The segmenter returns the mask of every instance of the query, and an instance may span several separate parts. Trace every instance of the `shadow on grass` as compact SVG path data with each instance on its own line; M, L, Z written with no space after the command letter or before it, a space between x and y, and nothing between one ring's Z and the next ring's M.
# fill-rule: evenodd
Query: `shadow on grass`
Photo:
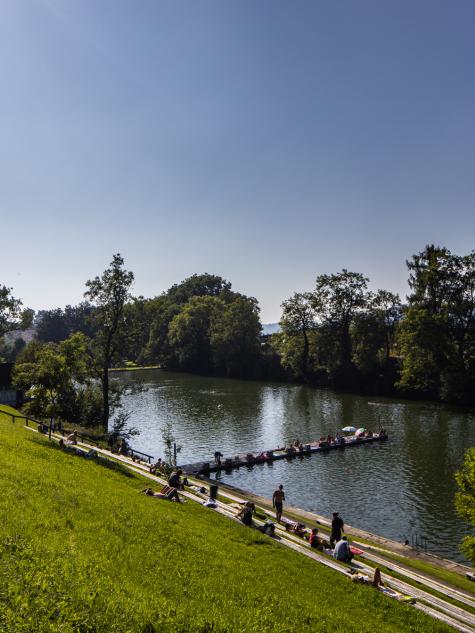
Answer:
M89 458L77 453L74 447L67 446L67 447L61 449L55 441L49 442L43 442L48 436L41 436L37 437L33 437L28 440L54 451L58 451L71 457L83 460L88 462L119 473L130 479L136 478L136 474L132 472L123 464L108 459L98 454L93 458Z

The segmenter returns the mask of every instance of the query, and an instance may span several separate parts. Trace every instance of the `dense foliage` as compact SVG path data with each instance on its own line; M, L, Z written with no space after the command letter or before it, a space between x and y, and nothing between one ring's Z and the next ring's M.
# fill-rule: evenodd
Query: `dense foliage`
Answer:
M57 446L13 423L0 412L0 488L0 511L2 518L0 529L0 630L13 633L120 633L289 632L355 632L449 632L449 627L406 605L394 601L368 587L361 586L256 532L192 502L181 505L140 495L149 482L99 460L88 460L59 450Z
M472 405L475 401L475 252L465 256L452 255L449 250L431 245L408 261L410 292L407 306L402 306L398 296L385 290L370 292L367 287L368 279L357 273L344 270L336 274L318 276L314 292L298 293L282 304L281 334L274 336L274 345L283 363L296 378L317 384L327 384L335 387L371 390L383 393L398 393Z
M239 377L254 376L260 357L260 337L261 328L257 300L232 291L230 283L215 275L195 275L172 287L160 297L145 303L149 319L149 334L145 347L141 347L143 339L139 340L135 353L140 361L148 363L160 363L163 367L176 370ZM140 308L137 303L131 306L130 311L136 311Z
M391 356L397 324L401 316L401 304L398 296L383 290L373 293L368 290L367 284L369 280L360 274L343 269L339 274L317 276L314 292L298 293L282 304L283 314L280 324L281 332L273 337L274 346L281 356L283 364L297 377L316 384L325 384L345 388L368 388L384 390L389 380L394 378L395 361Z
M456 495L456 507L459 513L471 526L475 527L475 448L472 448L467 451L462 469L456 473L456 479L458 487L458 491ZM466 536L462 543L462 549L468 558L475 564L475 536L472 531L472 534Z
M102 369L99 375L103 388L103 423L107 416L108 368L129 363L160 366L167 369L232 377L295 380L315 385L428 398L466 404L475 403L475 252L464 256L454 255L444 248L431 245L408 261L410 293L404 306L398 295L386 290L369 291L367 277L345 269L338 273L318 275L313 291L296 293L283 302L279 334L262 337L258 301L233 290L230 282L217 275L195 274L155 298L133 297L129 293L134 274L125 270L120 255L115 255L109 269L88 284L87 300L77 306L38 312L34 321L39 341L60 342L79 331L95 341L96 362ZM9 288L4 288L4 323L13 323L10 312L16 306ZM23 347L19 343L9 354L13 356ZM23 317L31 319L31 314L24 310Z
M411 259L408 263L410 274L409 282L412 292L409 298L409 305L399 331L399 342L401 353L404 359L399 386L427 396L455 402L471 403L475 396L475 251L466 256L453 255L449 250L428 245L425 250Z
M34 417L43 418L48 417L52 421L59 419L86 426L101 424L103 410L101 388L96 376L94 357L92 350L92 341L81 333L76 333L60 343L34 341L21 352L16 363L13 376L14 386L24 391L27 400L24 406L24 411ZM113 401L118 405L117 396Z

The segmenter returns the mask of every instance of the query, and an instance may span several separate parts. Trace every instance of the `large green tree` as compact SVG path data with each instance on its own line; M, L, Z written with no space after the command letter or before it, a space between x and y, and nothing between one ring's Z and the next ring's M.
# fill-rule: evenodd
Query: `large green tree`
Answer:
M99 422L102 409L97 382L94 378L93 363L93 356L91 352L91 341L80 332L59 343L32 341L18 357L13 374L13 382L19 389L23 389L29 397L24 409L31 415L43 418L48 417L53 421L56 417L85 425Z
M21 301L15 298L12 294L12 288L9 288L3 285L0 285L0 338L8 331L18 326L20 315Z
M213 366L212 351L210 338L212 322L217 318L220 311L224 309L224 302L219 298L212 296L193 296L182 308L180 312L171 320L168 330L168 339L173 351L174 361L179 369L187 371L208 372L212 370Z
M121 341L125 334L125 306L131 299L130 291L134 278L134 274L124 268L124 260L120 254L114 254L109 267L99 276L85 283L88 289L85 293L86 298L95 308L94 313L95 333L95 347L99 366L103 401L102 424L107 431L109 421L110 411L109 370L114 360L119 354Z
M312 304L318 321L324 326L323 331L335 341L332 373L335 384L343 386L347 386L352 383L354 371L351 328L356 318L367 307L369 298L367 287L368 279L361 274L343 269L341 272L329 275L325 274L317 277L315 289L312 295Z
M239 296L229 303L225 303L220 310L215 313L210 325L210 343L214 369L220 374L237 377L253 376L260 352L260 344L259 337L261 333L261 326L257 301L253 298L248 298Z
M456 481L458 486L458 490L455 501L457 510L462 518L463 518L471 525L475 527L475 448L470 448L466 453L463 467L456 474ZM475 535L472 534L465 537L462 543L462 549L469 559L475 564Z
M292 297L282 303L282 316L280 322L281 333L276 339L284 366L291 368L297 377L309 382L312 371L310 360L310 350L312 334L316 328L316 315L313 303L313 297L311 293L295 293Z
M258 303L255 299L233 291L230 283L221 277L205 273L201 275L194 275L171 287L167 292L151 301L148 310L149 340L141 357L150 362L159 362L163 367L193 372L242 377L255 375L261 351L259 336L261 331Z
M445 248L428 245L424 251L414 256L408 263L410 275L409 281L412 292L409 298L409 306L399 329L398 342L403 360L401 379L398 384L402 389L415 391L444 400L469 403L474 401L475 381L475 252L462 256L455 255Z

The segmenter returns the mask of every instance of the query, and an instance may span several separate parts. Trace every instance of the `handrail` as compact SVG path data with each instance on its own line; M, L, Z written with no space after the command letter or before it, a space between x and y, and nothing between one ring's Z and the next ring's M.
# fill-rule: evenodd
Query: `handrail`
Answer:
M11 417L13 424L17 418L26 421L26 426L29 426L29 421L33 422L39 426L45 424L45 423L36 419L32 418L28 416L13 414L9 412L5 411L0 411L0 412ZM92 444L99 447L100 443L93 439L80 433L76 432L76 436L84 441L84 442ZM137 450L130 447L129 451L133 455L135 454L143 456L147 458L148 463L151 463L154 458L154 456L148 454ZM71 431L60 428L56 428L54 432L59 433L64 437L66 433L67 434L71 434Z
M148 454L137 450L135 449L130 448L130 452L133 454L136 454L141 455L147 457L147 461L150 463L154 458L154 456Z

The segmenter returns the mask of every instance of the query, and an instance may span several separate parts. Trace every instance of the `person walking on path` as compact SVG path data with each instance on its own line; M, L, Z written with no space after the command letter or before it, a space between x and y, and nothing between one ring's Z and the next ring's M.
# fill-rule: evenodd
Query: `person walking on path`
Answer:
M285 495L283 489L283 485L279 485L279 487L273 494L273 499L272 497L273 505L274 509L275 507L276 515L276 519L279 524L282 516L283 506L283 502L285 499Z
M331 528L330 545L332 549L335 547L335 543L341 540L342 534L344 531L344 523L340 516L338 512L333 512L333 516L332 521Z

